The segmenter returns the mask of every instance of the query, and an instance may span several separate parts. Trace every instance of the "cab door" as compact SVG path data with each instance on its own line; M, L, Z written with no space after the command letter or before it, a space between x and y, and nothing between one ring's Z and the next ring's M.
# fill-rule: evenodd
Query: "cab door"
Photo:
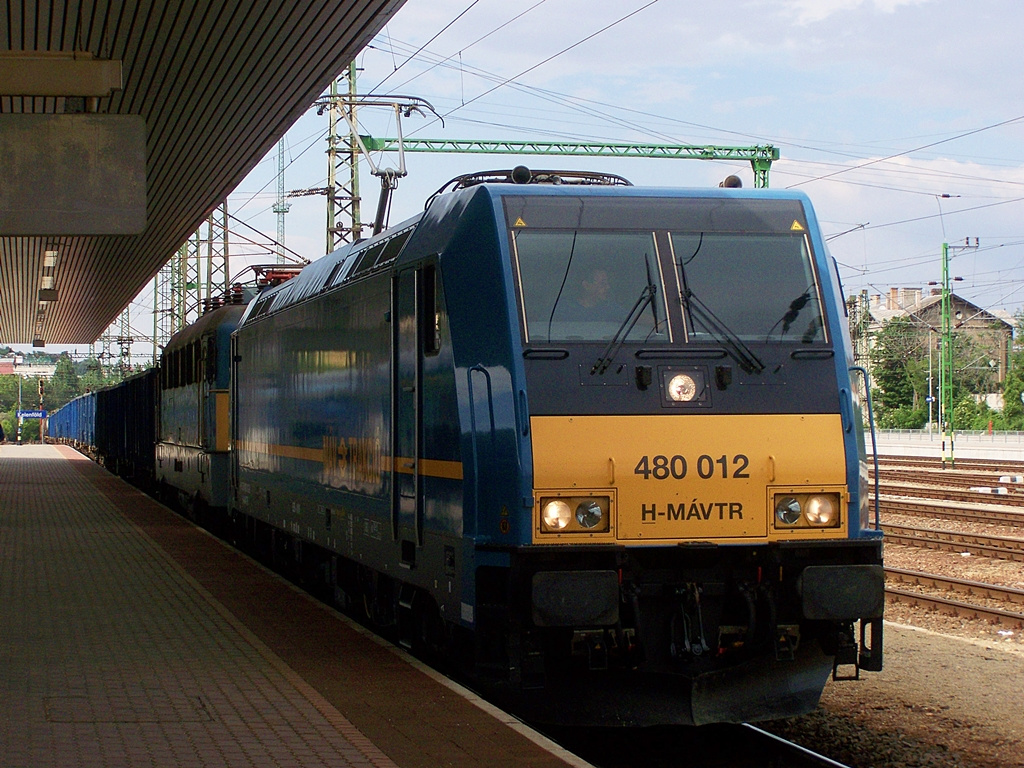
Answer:
M415 548L423 543L423 526L422 482L420 472L422 367L419 347L418 296L419 270L411 269L400 272L393 282L392 301L392 331L393 335L392 388L393 405L392 438L393 453L392 512L393 536L401 542L402 562L407 565L415 564Z

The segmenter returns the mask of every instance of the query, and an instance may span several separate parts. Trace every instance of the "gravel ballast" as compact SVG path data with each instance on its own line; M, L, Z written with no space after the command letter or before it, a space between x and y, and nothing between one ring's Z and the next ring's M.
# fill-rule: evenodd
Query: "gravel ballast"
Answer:
M816 711L800 718L769 723L766 729L855 768L933 768L942 767L987 768L1024 766L1024 630L942 614L889 599L886 606L884 669L879 673L862 673L859 681L829 682ZM1024 586L1024 564L945 551L887 544L884 557L887 565L1019 588ZM1021 606L1005 606L1019 612Z
M816 712L799 718L769 723L767 729L838 761L859 768L907 768L949 766L980 767L1024 766L1024 647L1013 641L985 642L888 622L885 629L885 668L881 673L862 674L860 681L829 682Z

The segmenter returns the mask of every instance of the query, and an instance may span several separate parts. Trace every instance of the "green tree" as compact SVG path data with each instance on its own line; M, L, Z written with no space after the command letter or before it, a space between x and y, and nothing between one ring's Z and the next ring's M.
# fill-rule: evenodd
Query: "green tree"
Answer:
M875 334L871 355L873 381L878 390L874 391L878 425L884 428L922 428L928 419L928 339L934 343L931 394L939 400L939 373L938 334L929 334L927 327L908 317L898 317L886 322ZM1024 349L1016 351L1011 359L1010 371L1003 385L998 384L998 366L992 358L993 340L978 335L954 330L951 338L953 359L952 394L952 411L954 427L958 430L983 430L989 428L1024 428L1024 407L1020 402L1020 392L1024 390ZM983 395L999 391L1001 386L1008 412L1001 415L983 403ZM1024 313L1018 319L1018 331L1024 323ZM932 411L933 418L939 418L936 406Z
M0 379L0 423L3 427L6 439L12 442L16 439L16 426L17 422L16 411L18 407L19 377L15 375L2 375Z
M1003 383L1003 395L1004 405L1001 417L1002 428L1014 430L1024 430L1024 402L1022 402L1022 393L1024 393L1024 343L1024 310L1019 309L1015 314L1013 342L1009 359L1008 370Z
M81 394L79 378L75 371L73 363L69 355L65 351L58 359L56 363L56 369L49 386L46 402L49 409L55 410Z
M968 430L983 431L988 429L990 424L994 430L1002 421L998 413L990 408L985 402L969 394L964 394L955 402L953 410L954 418L954 424L956 431L964 431Z
M81 375L79 379L79 386L81 393L96 391L113 382L105 378L100 361L97 358L93 357L85 361L85 370Z
M59 357L35 355L31 360L26 355L26 361L38 364L55 365L55 374L50 378L33 377L25 378L15 375L0 376L0 419L7 441L15 441L17 434L17 410L19 406L19 384L21 395L21 407L29 411L40 406L39 396L40 384L43 388L43 408L50 412L57 410L81 393L80 383L71 358L67 353L62 353ZM26 442L38 440L40 421L33 419L25 419L22 426L22 441Z
M999 391L999 386L997 382L998 372L996 363L991 356L991 349L972 336L962 333L952 333L953 371L953 399L955 404L965 396L979 396Z
M898 317L886 322L876 334L870 356L872 363L872 375L876 390L874 394L879 425L886 428L921 428L927 420L927 349L923 340L921 327L909 318Z
M14 375L2 375L0 378L0 412L5 412L13 409L17 407L18 397L18 377Z

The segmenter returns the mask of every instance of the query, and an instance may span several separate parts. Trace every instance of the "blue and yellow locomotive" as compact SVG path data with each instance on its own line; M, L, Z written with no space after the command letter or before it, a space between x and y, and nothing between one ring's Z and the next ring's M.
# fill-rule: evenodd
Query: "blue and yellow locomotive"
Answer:
M814 707L829 673L881 669L883 588L880 532L870 527L860 412L842 294L808 199L796 192L642 189L590 177L530 173L462 177L454 190L435 196L421 216L328 256L251 302L231 341L231 512L254 537L412 644L460 648L483 679L539 720L593 724L697 723L754 720L802 713Z
M242 293L231 296L236 301L212 309L191 325L172 336L161 355L154 472L160 495L174 502L194 517L203 517L206 511L213 509L223 512L227 507L230 494L229 389L231 336L245 309Z

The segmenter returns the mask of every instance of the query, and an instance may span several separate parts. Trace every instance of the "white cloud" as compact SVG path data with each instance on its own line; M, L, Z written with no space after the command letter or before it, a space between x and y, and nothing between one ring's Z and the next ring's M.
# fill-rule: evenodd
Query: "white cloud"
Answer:
M808 25L822 21L839 13L856 10L863 6L868 6L882 13L891 14L903 6L921 5L932 0L785 0L784 5L787 11L794 16L799 25Z
M524 83L603 103L588 114L505 87L454 112L444 128L415 118L402 122L407 131L430 137L536 139L554 137L734 145L777 144L783 156L771 173L775 189L873 158L895 154L1024 113L1024 80L1006 74L1006 50L1013 50L1024 19L1024 5L1017 0L988 0L980 4L937 3L924 0L688 0L687 4L663 2L530 72ZM1006 126L878 166L799 187L809 194L829 236L862 224L909 223L855 231L832 242L849 290L876 283L912 284L933 279L945 223L949 241L968 235L995 243L1016 234L1024 242L1024 204L979 207L1024 192L1024 167L1018 157L1024 126ZM529 0L514 10L497 0L485 0L430 45L432 52L452 58L455 69L439 68L405 83L427 65L410 62L384 88L419 95L448 112L494 85L467 73L471 65L506 78L529 68L644 3L598 4L584 0L550 0L478 45L469 44L531 4ZM750 164L467 156L418 154L407 157L410 172L395 197L394 222L415 212L441 183L460 173L524 162L542 167L590 168L624 175L638 184L713 186L727 173L739 173L749 187ZM408 0L389 27L392 37L418 48L467 6L464 0ZM314 252L323 248L323 198L310 199L309 219L297 201L288 221L288 240ZM289 169L288 188L322 186L326 163L320 145L306 155L310 170ZM404 56L392 58L381 35L380 48L363 56L365 86L377 84ZM985 254L962 259L981 304L989 307L999 296L984 297ZM361 111L368 133L392 136L390 117ZM363 173L364 215L370 216L376 200L377 182ZM998 250L1002 265L1024 261L1024 245ZM1024 285L1023 264L1003 281L1013 288ZM943 202L944 222L937 219L936 193L963 195ZM466 73L457 70L460 50ZM1010 299L1024 302L1024 289ZM270 214L263 230L273 232Z

